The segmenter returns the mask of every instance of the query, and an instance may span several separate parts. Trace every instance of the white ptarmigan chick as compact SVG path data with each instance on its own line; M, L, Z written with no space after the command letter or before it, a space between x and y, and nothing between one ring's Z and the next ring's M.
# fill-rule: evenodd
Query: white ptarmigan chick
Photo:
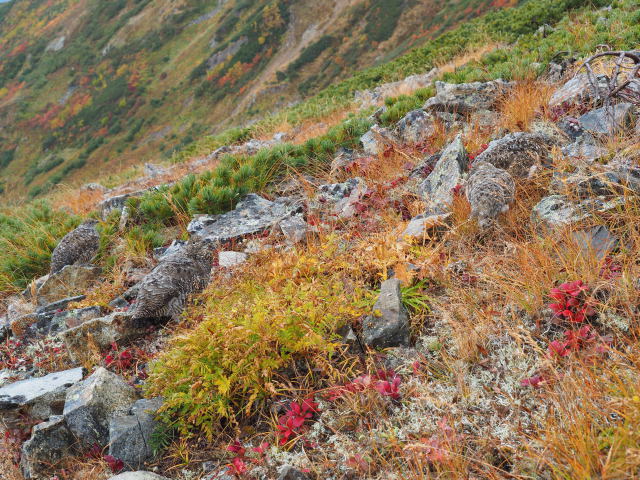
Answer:
M477 218L481 228L485 228L493 224L498 215L507 211L515 196L515 183L511 175L505 170L498 168L487 162L480 161L474 164L470 172L465 188L466 196L471 206L471 216Z
M52 253L50 274L58 273L63 267L68 265L81 264L86 264L90 262L97 253L99 248L99 235L96 229L97 220L90 220L85 222L62 238Z

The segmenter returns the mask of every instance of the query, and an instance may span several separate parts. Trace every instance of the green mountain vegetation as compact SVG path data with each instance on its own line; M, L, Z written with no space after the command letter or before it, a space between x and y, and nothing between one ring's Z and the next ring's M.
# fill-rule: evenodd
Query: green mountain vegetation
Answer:
M513 3L482 0L448 1L372 0L320 3L307 0L113 0L14 0L0 6L0 176L4 185L4 200L40 196L58 184L98 178L105 169L113 172L144 161L166 159L200 137L248 122L304 98L364 67L386 62L443 31L492 8L507 6Z

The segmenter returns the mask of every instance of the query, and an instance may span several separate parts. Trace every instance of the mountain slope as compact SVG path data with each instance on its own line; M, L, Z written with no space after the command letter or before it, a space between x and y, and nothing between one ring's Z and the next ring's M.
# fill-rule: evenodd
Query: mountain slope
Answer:
M95 0L14 0L0 7L0 172L5 198L40 195L56 184L95 177L99 173L170 155L199 136L241 123L301 99L359 69L392 59L415 45L489 9L514 5L516 1L452 0L446 2L402 0L355 0L320 3L307 0L178 0L117 0L106 2Z

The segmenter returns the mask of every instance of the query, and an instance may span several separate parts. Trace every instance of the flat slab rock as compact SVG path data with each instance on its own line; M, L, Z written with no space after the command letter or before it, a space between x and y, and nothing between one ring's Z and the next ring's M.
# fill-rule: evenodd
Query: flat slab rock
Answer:
M67 389L82 380L84 375L84 369L81 367L54 373L38 378L32 378L12 383L0 388L0 411L28 407L32 416L41 419L46 419L52 414L51 410L56 408L56 403L60 404L59 413L61 413Z
M204 215L196 216L187 227L188 232L193 236L215 245L241 239L248 236L259 234L273 227L281 220L301 211L301 204L288 198L280 198L272 202L255 194L249 194L240 202L234 210L221 215Z
M109 478L108 480L170 480L165 477L158 475L154 473L143 471L137 471L135 472L126 472Z

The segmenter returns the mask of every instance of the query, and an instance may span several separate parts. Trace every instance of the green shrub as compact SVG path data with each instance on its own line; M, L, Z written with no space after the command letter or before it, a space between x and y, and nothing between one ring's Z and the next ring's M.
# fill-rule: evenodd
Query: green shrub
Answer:
M183 433L198 429L211 438L220 427L220 419L230 420L259 411L264 399L275 392L274 385L278 372L292 366L298 360L304 359L310 370L327 364L340 348L340 339L334 335L338 328L359 318L366 310L367 292L358 287L349 288L347 278L359 271L348 262L338 262L339 242L337 237L303 254L295 253L284 254L278 261L278 269L269 268L272 260L267 259L253 271L228 282L217 282L207 290L198 304L187 311L185 317L202 320L199 326L175 338L170 346L152 366L148 386L150 395L162 395L165 400L163 419L167 424ZM293 373L289 378L295 381Z
M79 224L79 218L66 212L55 210L46 203L39 201L22 207L0 210L0 250L4 253L0 257L0 291L4 292L15 291L23 288L34 278L45 274L48 270L51 253L61 238L69 231Z

